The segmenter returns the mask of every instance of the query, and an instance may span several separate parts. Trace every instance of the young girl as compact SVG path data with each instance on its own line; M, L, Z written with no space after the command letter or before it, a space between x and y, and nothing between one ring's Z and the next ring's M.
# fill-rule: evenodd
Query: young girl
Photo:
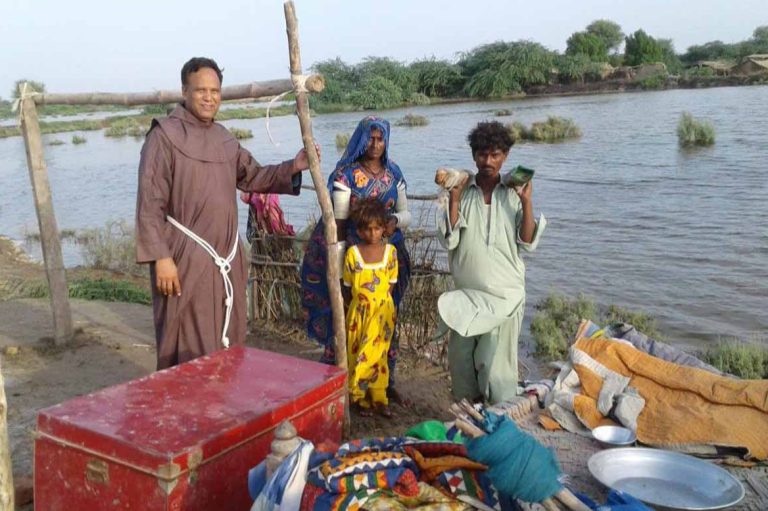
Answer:
M374 409L387 418L391 416L386 393L389 382L387 355L394 332L396 310L392 295L398 274L397 252L394 246L386 243L382 239L388 219L385 207L378 199L372 197L358 200L353 206L351 217L361 241L347 250L343 270L344 300L348 304L346 317L349 382L349 389L352 403L358 406L362 416L371 416Z

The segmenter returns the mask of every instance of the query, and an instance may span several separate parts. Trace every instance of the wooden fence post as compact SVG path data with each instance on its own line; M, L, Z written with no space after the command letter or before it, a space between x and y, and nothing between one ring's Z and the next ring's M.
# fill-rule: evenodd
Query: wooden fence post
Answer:
M9 442L7 424L7 404L2 373L2 366L0 361L0 511L14 511L14 490L12 472L11 455L10 457L11 449Z
M347 370L346 331L343 302L337 260L337 232L332 203L321 172L319 159L315 148L307 94L301 87L296 87L295 78L301 75L302 69L298 32L298 26L293 1L284 2L284 8L289 46L290 69L295 88L297 110L302 136L303 143L309 157L310 172L321 210L325 231L325 238L327 245L327 275L332 314L336 362L340 368ZM349 400L345 398L344 423L344 437L348 438L350 431Z
M58 229L53 206L36 107L33 97L22 97L20 102L21 116L21 129L25 143L28 167L38 221L42 249L50 293L50 298L53 314L54 340L57 345L68 342L73 336L72 318L68 296L68 290Z

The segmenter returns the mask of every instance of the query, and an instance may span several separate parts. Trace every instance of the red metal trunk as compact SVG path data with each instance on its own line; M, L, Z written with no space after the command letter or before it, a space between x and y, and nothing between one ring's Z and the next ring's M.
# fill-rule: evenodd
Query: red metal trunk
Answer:
M340 442L345 394L343 371L335 367L250 348L236 347L42 410L38 417L35 445L35 508L46 511L99 510L140 510L144 511L189 510L248 510L251 503L247 488L247 471L265 458L269 451L274 429L282 420L291 419L300 436L315 442Z

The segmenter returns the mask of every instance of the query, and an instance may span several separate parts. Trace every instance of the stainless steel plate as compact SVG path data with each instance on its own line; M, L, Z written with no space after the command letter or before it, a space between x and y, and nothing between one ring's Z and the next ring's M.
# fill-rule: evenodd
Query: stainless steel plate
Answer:
M606 425L607 426L599 426L592 430L593 437L604 444L615 445L630 445L636 441L636 436L634 432L629 429L623 427Z
M684 454L657 449L641 448L615 448L596 453L588 460L588 467L593 476L604 485L614 489L626 492L648 504L683 510L709 510L726 508L739 502L744 496L745 492L741 483L725 470L711 463Z

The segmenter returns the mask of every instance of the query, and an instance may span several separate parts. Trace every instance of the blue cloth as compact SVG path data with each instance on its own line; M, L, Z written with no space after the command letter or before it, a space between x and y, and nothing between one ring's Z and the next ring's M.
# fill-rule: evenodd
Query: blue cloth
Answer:
M370 141L372 129L379 129L382 133L385 149L382 159L385 166L392 171L397 173L401 179L402 175L399 168L389 157L390 123L385 119L373 116L368 116L361 120L353 133L341 158L336 165L336 169L342 168L355 163L365 154ZM329 191L332 191L333 182L332 175L328 183Z
M582 502L593 510L598 511L651 511L653 510L629 494L615 490L611 490L604 505L598 504L585 495L578 493L575 494Z
M350 188L351 194L350 205L362 198L375 197L385 205L388 214L395 213L399 185L407 185L399 167L389 156L389 142L390 126L387 120L370 116L361 120L352 135L345 151L328 180L328 187L332 192L334 183L338 182ZM310 237L301 266L302 304L306 317L307 335L326 348L320 362L331 364L335 363L332 319L326 273L327 263L327 247L324 235L324 225L321 219L317 224ZM359 161L365 152L371 137L372 128L382 131L385 147L381 163L386 167L383 175L376 179L369 178L363 173ZM398 259L398 281L393 292L394 305L398 307L408 286L411 270L411 263L402 231L398 228L388 242L396 247ZM397 327L388 354L388 363L390 371L390 385L394 384L394 371L398 347ZM348 226L346 242L348 246L360 242L354 226Z
M486 473L497 490L502 494L528 502L539 502L553 495L562 488L557 478L562 474L559 465L553 452L539 443L535 438L520 430L512 421L505 417L501 419L486 411L487 415L492 417L487 420L493 429L492 433L467 441L467 449L470 458L489 467Z

